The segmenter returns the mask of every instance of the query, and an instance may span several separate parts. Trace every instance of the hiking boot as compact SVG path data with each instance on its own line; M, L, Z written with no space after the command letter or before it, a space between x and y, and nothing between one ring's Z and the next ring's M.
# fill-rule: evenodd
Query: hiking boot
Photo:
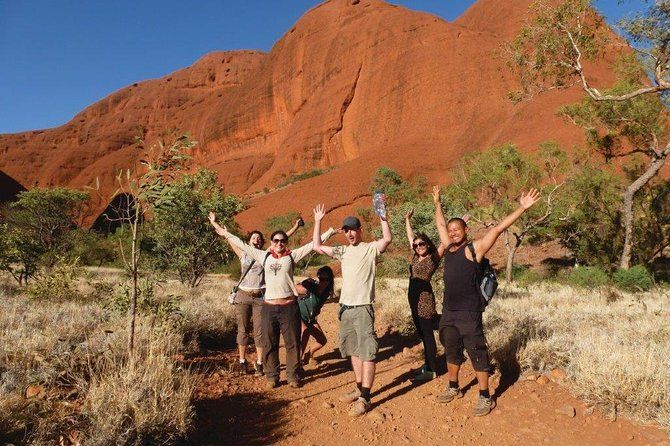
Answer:
M269 389L273 389L279 387L279 379L269 379L267 383Z
M355 417L361 416L368 412L371 406L370 402L366 400L362 397L358 397L354 402L351 408L348 413L350 416Z
M440 403L448 403L456 399L462 398L463 394L460 388L455 388L447 387L447 388L444 394L438 395L436 397L436 401Z
M302 387L301 381L299 380L290 380L292 381L288 381L289 386L296 389Z
M343 402L344 403L352 403L356 401L361 397L361 393L359 389L357 388L356 388L350 392L347 393L340 396L339 401Z
M431 371L425 371L414 376L413 376L411 380L414 381L420 381L420 382L433 380L436 376L436 373Z
M480 395L476 404L473 409L473 416L479 417L484 416L490 413L495 406L495 401L490 397L487 398Z
M306 365L310 363L311 355L311 351L307 350L303 355L301 362L304 365Z
M424 364L418 369L412 369L412 373L415 375L418 375L430 370L429 369L428 364Z
M245 375L248 373L247 362L239 362L239 361L235 364L234 364L232 368L234 373L238 375Z
M254 365L254 375L258 377L263 376L264 372L263 371L263 365L264 364L255 362Z

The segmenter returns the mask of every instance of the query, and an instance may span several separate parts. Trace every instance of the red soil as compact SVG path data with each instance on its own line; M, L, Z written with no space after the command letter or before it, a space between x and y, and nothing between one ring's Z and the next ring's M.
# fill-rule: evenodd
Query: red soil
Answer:
M451 444L485 446L513 446L534 444L559 445L670 445L670 439L666 433L655 427L642 426L621 418L614 420L571 396L561 384L551 381L544 383L520 379L505 372L491 379L498 405L487 417L473 418L471 412L477 396L474 374L468 362L461 375L461 386L467 388L465 397L447 405L436 403L435 396L443 391L447 383L444 375L428 383L413 385L409 380L410 370L422 366L423 358L419 345L412 348L407 338L380 332L380 352L370 414L354 419L347 415L348 405L338 401L339 396L352 388L353 374L346 360L341 359L337 350L337 304L326 304L319 319L329 340L319 358L323 360L319 367L307 366L305 384L300 390L288 387L282 372L282 384L278 389L267 390L264 379L247 376L240 377L229 373L229 367L236 359L233 350L195 359L206 371L195 396L197 409L195 443L206 445L246 446L277 445L308 445L333 446L346 444L395 445L436 445ZM575 416L566 415L572 408Z

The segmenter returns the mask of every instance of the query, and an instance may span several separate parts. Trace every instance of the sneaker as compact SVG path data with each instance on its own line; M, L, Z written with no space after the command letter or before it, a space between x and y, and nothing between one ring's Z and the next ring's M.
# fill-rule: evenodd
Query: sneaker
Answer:
M436 377L436 373L431 371L425 371L414 376L413 376L411 380L414 381L428 381L432 380Z
M273 389L279 387L279 379L270 379L266 382L269 384L267 384L269 389Z
M304 365L306 365L310 363L311 355L311 351L307 350L303 355L301 362Z
M350 392L347 393L340 396L339 401L345 403L352 403L356 401L361 397L361 393L359 389L357 388L356 388Z
M263 370L263 366L261 362L260 364L254 361L254 375L260 377L261 375L262 377L264 373Z
M436 401L440 403L448 403L456 399L462 398L463 394L460 388L455 388L447 387L447 388L444 394L436 396Z
M495 406L495 401L491 397L487 398L480 395L476 404L473 409L473 416L479 417L484 416L490 413Z
M424 364L418 369L412 369L412 373L415 375L418 375L430 370L429 369L428 364Z
M358 397L354 402L351 408L348 413L350 416L355 417L361 416L369 411L371 406L370 402L366 400L362 397Z

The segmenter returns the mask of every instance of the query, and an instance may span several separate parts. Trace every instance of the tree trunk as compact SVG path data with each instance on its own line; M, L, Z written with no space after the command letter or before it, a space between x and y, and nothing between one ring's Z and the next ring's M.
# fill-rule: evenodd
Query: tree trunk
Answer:
M508 244L508 253L506 267L506 280L511 283L513 279L513 271L514 261L515 255L522 241L522 237L516 234L513 234L515 239L513 244Z
M138 247L138 211L135 211L136 217L132 225L131 259L130 267L131 265L132 288L129 312L128 339L128 350L129 356L132 356L134 344L136 317L138 290L138 262L139 258Z
M625 270L629 269L632 255L633 237L633 203L634 195L656 175L664 164L670 151L670 143L663 151L655 156L645 172L632 183L627 188L624 194L623 206L622 211L624 218L624 225L625 231L624 244L620 262L620 268Z

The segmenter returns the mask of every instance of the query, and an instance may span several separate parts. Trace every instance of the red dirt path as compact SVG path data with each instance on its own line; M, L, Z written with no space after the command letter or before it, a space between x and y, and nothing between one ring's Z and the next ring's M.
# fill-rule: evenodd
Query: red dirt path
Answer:
M265 386L265 379L252 376L236 376L228 371L228 364L236 360L233 350L195 359L213 371L203 373L203 380L196 393L197 420L196 443L206 445L246 446L279 445L331 446L361 444L384 445L442 445L447 444L493 446L537 444L556 445L670 445L668 434L658 428L643 426L622 418L610 421L602 414L571 396L567 390L555 382L543 384L522 379L507 383L505 373L500 380L492 379L493 385L497 387L497 408L488 416L476 419L470 414L477 395L473 371L467 365L461 377L461 386L468 388L465 397L448 405L437 404L433 399L445 387L445 376L421 385L414 385L408 380L411 369L420 367L423 362L419 346L411 347L411 340L392 334L380 335L380 359L373 391L373 410L365 416L355 419L347 415L348 406L338 401L339 395L351 389L353 376L347 362L340 358L337 349L336 303L326 304L320 320L329 340L321 355L322 363L317 367L307 366L304 387L296 390L287 386L282 370L282 386L269 391ZM577 415L571 418L555 411L566 405L574 407Z

